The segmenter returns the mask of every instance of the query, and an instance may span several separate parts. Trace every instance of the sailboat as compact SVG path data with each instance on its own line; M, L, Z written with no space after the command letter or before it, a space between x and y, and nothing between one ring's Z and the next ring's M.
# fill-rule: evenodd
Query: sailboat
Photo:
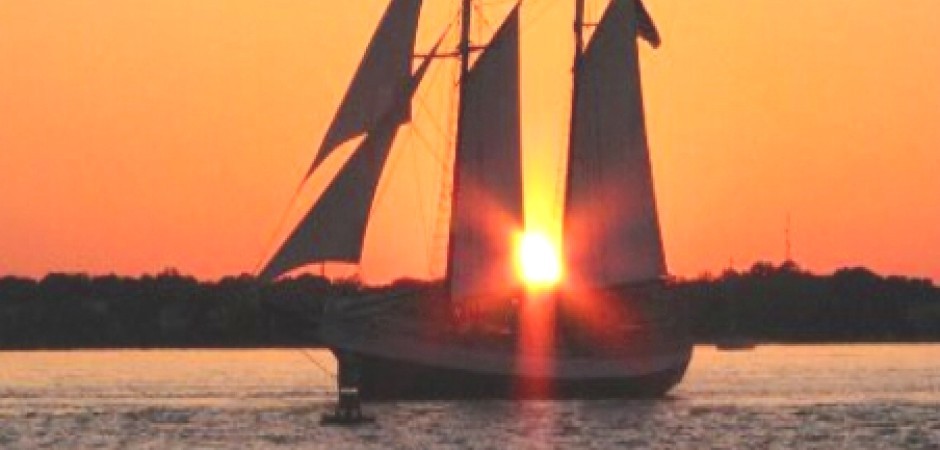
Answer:
M322 313L320 338L337 356L341 374L351 372L363 399L496 398L545 398L659 396L680 382L692 355L684 304L670 293L654 195L639 77L638 37L658 47L660 37L640 0L612 0L595 22L587 23L584 0L575 0L573 85L562 225L566 281L546 292L528 292L516 273L514 232L524 228L520 104L520 5L514 6L484 46L471 42L471 25L480 5L461 0L457 49L444 49L442 37L427 53L414 50L423 0L391 0L306 177L310 177L339 146L359 138L354 151L262 270L261 277L269 280L306 266L331 262L360 263L372 205L396 135L411 120L414 97L433 61L449 58L459 63L457 118L453 141L445 266L442 282L416 289L330 299Z

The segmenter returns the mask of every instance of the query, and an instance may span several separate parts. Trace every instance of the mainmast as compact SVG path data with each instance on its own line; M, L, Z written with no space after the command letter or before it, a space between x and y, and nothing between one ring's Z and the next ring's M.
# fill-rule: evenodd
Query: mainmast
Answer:
M575 48L574 71L577 72L580 61L583 56L584 47L583 44L584 39L583 36L585 0L576 0L576 6L574 27L575 39Z
M461 62L460 82L461 90L461 94L463 94L463 82L469 71L470 41L471 20L472 8L472 0L462 0L461 29L461 35L459 47Z
M562 248L565 248L564 241L568 225L566 212L570 199L571 185L570 174L572 165L571 161L575 156L573 151L575 135L574 131L577 118L577 108L579 97L579 86L580 72L584 55L584 30L585 0L575 0L575 18L573 26L575 47L572 69L572 87L571 108L569 124L568 163L568 167L565 172L565 186L563 202L561 211L563 215L561 229ZM566 261L564 254L562 260Z
M470 41L472 6L472 0L461 0L461 24L459 48L460 68L458 83L459 88L458 99L458 106L457 129L455 143L453 177L451 191L451 211L455 210L453 203L456 198L460 183L459 171L456 167L463 133L461 125L465 111L466 81L470 67ZM449 233L445 273L445 290L449 295L452 291L454 263L454 252L455 234L452 217Z
M453 202L457 195L460 183L459 176L459 171L456 166L458 159L459 148L461 144L463 131L459 125L462 121L465 113L466 79L469 73L470 63L470 40L472 5L472 0L462 0L461 13L461 24L459 50L460 56L460 72L458 82L459 89L458 100L458 116L457 120L456 147L454 157L454 166L451 193L451 210L453 211ZM448 294L452 291L453 271L453 253L455 238L454 227L452 223L449 232L448 247L446 260L445 287Z

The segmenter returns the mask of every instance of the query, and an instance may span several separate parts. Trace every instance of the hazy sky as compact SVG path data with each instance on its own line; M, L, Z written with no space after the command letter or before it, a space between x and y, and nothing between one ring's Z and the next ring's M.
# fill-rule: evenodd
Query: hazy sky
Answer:
M206 278L251 271L286 230L277 224L308 165L386 2L367 0L250 0L0 0L0 274L40 276L49 271L138 274L172 267ZM793 256L804 267L825 272L844 265L866 265L880 272L940 278L940 6L937 0L646 0L665 42L658 51L642 46L642 68L652 156L668 264L672 273L691 276L783 257L786 216L792 216ZM523 11L525 145L530 218L535 222L549 220L559 156L565 145L572 2L567 0L525 0ZM372 280L427 273L428 237L418 237L419 226L394 230L385 225L370 232L365 274ZM422 46L440 32L456 1L432 0L421 36ZM404 209L389 199L381 224ZM436 207L427 201L415 204L429 215ZM412 187L434 182L410 176ZM498 10L487 19L500 21Z

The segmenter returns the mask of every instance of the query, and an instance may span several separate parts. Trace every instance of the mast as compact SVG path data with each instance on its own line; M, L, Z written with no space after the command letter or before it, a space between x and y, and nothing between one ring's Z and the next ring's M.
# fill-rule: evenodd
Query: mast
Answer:
M576 0L576 6L574 27L575 41L575 50L574 69L576 73L583 54L583 40L584 18L585 0Z
M472 6L472 0L462 0L461 29L460 49L461 67L460 77L461 95L463 92L463 82L469 71L470 37Z
M459 87L458 102L457 132L455 141L456 145L454 157L453 178L451 190L451 215L453 215L454 203L460 184L459 170L457 166L463 131L461 125L465 112L466 80L469 73L470 61L470 39L472 8L472 0L462 0L461 13L461 25L459 49L460 57L460 70L458 82ZM449 234L446 263L445 280L444 279L445 289L449 296L452 291L455 233L452 218Z
M567 226L567 217L566 210L568 206L571 194L571 185L570 174L572 165L570 160L576 155L572 150L575 144L575 128L577 117L577 108L580 90L578 81L584 55L584 22L585 0L575 0L575 18L573 26L575 45L575 49L572 70L572 93L569 126L568 159L567 168L565 172L565 186L562 210L563 217L561 227L562 248L566 248L564 243ZM562 260L564 265L567 255L563 254Z

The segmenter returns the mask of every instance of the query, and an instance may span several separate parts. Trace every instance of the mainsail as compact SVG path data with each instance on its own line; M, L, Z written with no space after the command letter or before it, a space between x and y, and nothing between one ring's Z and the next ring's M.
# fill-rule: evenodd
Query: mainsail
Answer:
M520 144L519 55L519 14L517 5L498 31L490 44L464 79L459 138L455 159L455 185L451 223L451 238L448 270L450 278L451 298L457 300L475 296L502 292L518 284L513 265L513 231L523 229L523 201Z
M667 274L658 223L644 119L637 49L638 20L644 20L645 11L638 16L639 5L633 0L614 0L604 15L576 70L571 143L569 156L565 221L565 250L568 269L577 280L593 285L610 285L657 279ZM645 37L658 44L658 37L647 28Z
M373 200L383 169L400 125L408 120L412 98L430 66L435 49L425 57L417 71L394 86L395 96L377 122L368 131L365 138L319 198L267 264L259 276L264 279L272 279L307 264L325 261L358 263L361 258L367 223ZM407 41L414 42L415 27L410 38L402 36ZM409 60L412 51L408 49Z
M378 126L384 115L398 99L401 88L411 76L411 63L422 0L393 0L387 9L378 28L374 34L366 52L322 143L314 161L306 174L305 179L341 144ZM396 119L402 124L410 119L410 113L397 115Z

